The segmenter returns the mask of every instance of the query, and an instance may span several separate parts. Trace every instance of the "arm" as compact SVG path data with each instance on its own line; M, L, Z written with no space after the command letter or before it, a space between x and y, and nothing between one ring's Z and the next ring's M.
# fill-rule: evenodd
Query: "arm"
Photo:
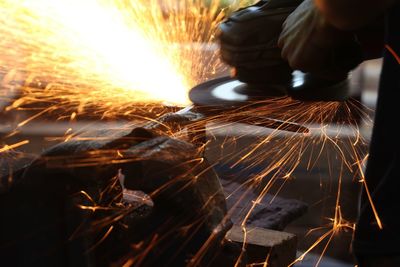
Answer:
M287 60L292 68L308 72L324 72L330 75L339 72L346 73L357 65L357 64L343 68L342 59L350 59L354 55L363 53L363 58L358 59L354 57L354 61L375 58L380 56L383 38L383 25L382 20L385 9L389 7L398 0L306 0L285 20L278 44L281 48L282 57ZM349 52L348 47L356 48L358 46L359 53ZM372 46L374 51L368 51ZM351 31L351 29L357 29L358 31ZM355 7L358 5L362 7Z
M315 4L314 0L304 0L300 6L292 13L288 17L284 23L283 27L278 43L281 48L282 57L287 60L291 68L307 72L319 73L324 72L333 75L339 74L341 76L349 71L349 69L344 70L338 69L341 59L347 59L352 57L352 54L356 55L358 53L347 53L348 49L341 49L348 47L353 47L357 45L354 34L348 31L342 31L331 25L327 20L324 15ZM336 52L339 50L344 51L344 54Z
M399 0L315 0L316 5L320 11L324 16L329 23L335 27L342 30L355 30L360 28L377 18L385 12L385 10L392 6L395 3Z

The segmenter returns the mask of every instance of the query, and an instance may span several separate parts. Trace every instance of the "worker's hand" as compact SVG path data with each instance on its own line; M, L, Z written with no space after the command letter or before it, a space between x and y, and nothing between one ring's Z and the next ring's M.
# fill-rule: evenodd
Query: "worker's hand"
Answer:
M346 74L350 70L355 67L362 61L361 56L361 50L351 32L341 31L336 29L328 24L312 0L305 0L285 21L278 43L281 48L282 57L287 60L292 68L306 72L318 73L324 76L334 76Z

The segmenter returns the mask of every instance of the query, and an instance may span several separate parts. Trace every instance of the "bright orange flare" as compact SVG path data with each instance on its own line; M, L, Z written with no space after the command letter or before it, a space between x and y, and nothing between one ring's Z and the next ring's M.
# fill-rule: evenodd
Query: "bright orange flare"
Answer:
M14 63L13 67L35 75L45 77L45 82L76 83L80 84L84 82L95 90L111 90L118 88L131 91L127 96L133 101L165 101L182 104L188 101L186 96L187 86L185 79L174 64L156 43L145 38L141 26L134 21L129 21L124 14L123 8L128 7L118 5L117 1L81 0L56 1L48 0L37 0L33 1L23 0L2 1L1 8L2 14L6 14L3 22L8 28L2 27L2 31L9 30L8 34L1 32L2 42L1 48L9 51L3 51L0 62L3 67Z

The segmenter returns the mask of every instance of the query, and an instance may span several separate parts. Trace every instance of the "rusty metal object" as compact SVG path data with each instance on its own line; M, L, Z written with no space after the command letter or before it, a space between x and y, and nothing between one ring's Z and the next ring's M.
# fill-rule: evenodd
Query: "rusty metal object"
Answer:
M231 177L227 172L220 171L218 172L221 176L220 182L221 181L224 191L229 197L227 200L227 205L231 219L234 224L241 225L245 221L246 226L273 230L278 231L283 231L290 223L304 215L308 209L308 205L304 202L294 199L283 198L274 194L265 194L262 199L258 200L258 205L254 206L254 200L258 199L259 195L257 188L249 189L241 183L236 182L231 179L224 179L224 175ZM233 169L232 172L238 172L238 170Z
M249 266L260 265L274 267L287 267L292 265L296 258L297 244L297 239L295 235L289 233L254 227L246 227L245 231L242 227L235 225L227 234L226 238L236 243L246 247L247 257Z
M110 142L98 141L73 141L58 145L47 151L24 170L18 182L7 193L0 195L3 215L7 219L2 222L2 242L3 252L7 254L3 261L12 260L13 264L27 265L31 264L75 266L109 266L112 262L129 261L141 266L180 266L184 263L191 263L196 266L213 259L217 250L213 249L221 243L232 224L225 218L226 212L225 197L218 179L212 168L202 156L198 148L186 142L163 136L157 136L156 131L151 131L144 128L137 128L127 135ZM154 206L124 201L120 181L123 174L126 189L142 191L151 197Z

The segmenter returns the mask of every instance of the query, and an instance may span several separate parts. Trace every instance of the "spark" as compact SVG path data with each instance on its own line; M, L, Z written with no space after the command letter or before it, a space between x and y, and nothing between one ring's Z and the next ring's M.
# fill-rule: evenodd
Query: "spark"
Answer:
M360 180L363 185L369 202L371 206L371 208L373 212L375 219L379 228L380 229L382 230L383 229L383 225L379 215L372 198L369 188L365 179L366 178L363 178Z
M17 143L10 145L4 145L4 146L0 148L0 153L4 153L12 150L18 148L27 144L29 144L29 140L23 140L25 141L21 141Z
M289 265L291 266L303 260L308 253L318 246L324 241L326 241L325 245L324 245L321 253L314 267L318 267L329 246L334 236L338 234L342 231L348 231L346 230L354 231L355 227L355 224L348 221L344 219L342 215L340 203L342 183L342 173L341 171L338 180L338 187L336 201L334 217L329 219L331 223L324 227L320 227L310 230L309 233L326 228L330 229L320 236L308 249L293 262ZM342 166L343 169L343 163Z
M322 160L322 156L330 149L333 159L328 161L329 170L333 164L339 163L341 167L338 174L338 183L337 200L335 206L335 215L330 219L332 223L317 229L328 229L296 262L302 260L309 252L323 244L323 250L317 263L319 264L323 256L328 249L333 237L344 231L354 231L354 224L343 218L341 210L341 191L343 175L346 171L355 177L354 181L358 181L363 175L363 167L368 143L360 133L358 122L354 116L360 115L366 123L371 123L365 111L360 108L360 104L352 100L344 102L324 102L304 103L285 98L262 101L249 108L238 109L210 119L210 122L214 122L215 128L210 130L218 130L224 117L231 116L227 121L237 121L243 123L252 122L252 117L258 117L260 122L264 117L299 123L310 127L310 133L306 134L298 133L291 133L285 134L278 129L270 131L265 137L261 136L258 140L237 152L222 156L219 160L225 164L232 162L230 166L235 167L241 164L245 166L244 172L250 168L264 166L255 175L251 177L242 185L251 188L256 188L259 193L250 206L242 221L242 227L246 229L248 220L258 205L268 193L276 196L282 189L288 180L293 179L300 162L305 161L307 166L307 170L311 171ZM220 147L230 147L250 133L244 133L232 138L226 138ZM243 250L245 250L246 240L243 240ZM274 191L275 186L278 182L278 189ZM331 129L333 124L337 129ZM308 159L303 156L310 155ZM328 173L332 177L333 173ZM248 120L244 119L247 115Z
M398 63L399 65L400 63L400 57L392 47L387 44L385 44L385 48L391 53Z
M266 137L261 137L255 142L239 152L220 157L216 162L231 161L231 166L236 166L240 163L251 168L260 164L264 166L254 177L249 177L244 186L251 188L260 188L259 193L252 203L241 224L242 228L245 233L248 229L247 222L249 217L256 207L268 193L276 195L281 191L286 182L295 179L296 169L303 160L307 161L308 171L312 170L323 158L324 153L332 149L334 156L328 163L330 167L335 163L340 163L341 167L339 171L337 197L334 216L330 219L332 223L314 230L328 229L297 261L302 260L308 252L322 245L323 251L316 265L318 265L329 246L334 236L339 234L344 230L354 231L354 224L344 219L342 215L340 199L343 175L346 170L355 177L362 177L363 164L366 160L366 142L360 132L357 122L352 120L350 107L354 109L352 101L340 103L333 102L301 103L287 98L263 101L263 105L246 109L237 109L205 118L205 121L193 122L190 126L190 134L184 129L178 127L175 131L163 122L167 134L180 139L188 138L192 141L204 133L205 122L209 125L208 130L215 130L221 127L221 122L228 121L228 125L240 118L239 123L253 122L253 115L262 121L264 117L280 118L286 121L301 123L303 125L310 125L310 133L283 133L279 128L271 131ZM71 165L63 161L61 166L96 166L102 162L117 164L128 162L135 162L136 158L127 158L122 150L112 150L92 151L89 156L77 159L71 159ZM213 237L212 235L191 261L199 262L208 249ZM228 147L249 134L245 134L231 138L227 137L222 145ZM349 117L346 122L335 122L338 112L343 110L349 112L345 117ZM237 262L243 257L248 241L244 235L245 239L243 243L242 252ZM181 164L201 163L204 159L200 157ZM195 171L192 167L187 172L174 179L171 183ZM154 191L152 196L163 190L167 184ZM344 131L348 127L353 133L347 137ZM202 172L193 174L193 182L203 173ZM309 150L313 151L309 159L304 158ZM329 124L335 124L337 129L333 130ZM161 240L166 238L167 234L160 235ZM206 149L204 144L198 151ZM47 162L51 163L54 158L49 158ZM274 191L275 185L278 185L278 190ZM82 207L89 210L93 207ZM249 194L253 190L248 190Z

